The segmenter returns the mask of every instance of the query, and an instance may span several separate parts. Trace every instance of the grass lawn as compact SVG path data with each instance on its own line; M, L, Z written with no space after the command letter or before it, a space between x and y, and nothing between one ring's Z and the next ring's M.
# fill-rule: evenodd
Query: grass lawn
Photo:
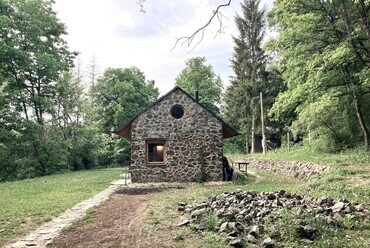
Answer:
M104 190L112 180L118 179L123 169L121 168L112 168L108 169L95 170L87 171L73 172L18 181L0 183L0 247L11 240L26 234L41 224L52 219L83 200L88 198Z
M270 151L265 155L262 154L244 155L241 156L247 156L263 158L269 158L279 160L293 160L311 162L320 164L324 165L337 166L357 166L370 165L370 151L363 149L357 149L347 150L337 153L321 153L309 147L297 146L292 148L289 152L283 148L275 151L277 152Z
M254 154L249 156L260 158L267 158L279 160L291 160L304 161L316 163L323 165L328 165L332 168L319 179L314 179L309 181L302 190L315 197L326 195L339 199L344 198L353 201L366 203L370 203L370 152L363 149L348 150L340 153L331 154L325 153L320 153L311 149L308 147L297 147L288 152L282 149L277 151L277 153L271 152L265 155L261 154Z

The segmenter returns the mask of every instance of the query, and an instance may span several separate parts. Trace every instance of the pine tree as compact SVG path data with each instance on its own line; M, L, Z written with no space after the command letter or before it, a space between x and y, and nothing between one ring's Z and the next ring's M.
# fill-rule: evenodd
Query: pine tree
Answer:
M259 92L263 92L265 87L267 75L266 70L266 56L262 48L262 42L265 35L265 8L259 9L260 0L245 0L241 4L242 12L242 16L236 15L235 20L239 32L239 36L233 38L235 44L233 57L231 60L231 64L236 76L232 79L231 86L227 88L225 96L225 116L237 127L245 131L246 135L246 140L248 140L249 130L251 134L251 153L254 153L254 143L255 135L259 121ZM248 152L248 145L246 151Z

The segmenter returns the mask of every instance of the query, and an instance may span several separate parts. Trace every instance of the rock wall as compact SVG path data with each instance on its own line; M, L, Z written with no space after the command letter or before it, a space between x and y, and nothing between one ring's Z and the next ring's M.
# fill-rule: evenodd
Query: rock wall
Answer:
M132 139L131 143L132 147L131 158L132 161L130 169L132 180L134 182L187 182L196 180L196 174L200 169L202 159L204 162L204 168L208 176L208 179L213 181L222 180L222 123L216 118L186 95L177 90L149 109L132 122ZM161 165L151 165L146 162L146 142L151 139L157 139L165 142L165 162ZM184 111L183 117L178 119L174 118L171 114L171 108L175 105L181 105Z
M261 170L280 174L300 178L307 179L313 176L319 176L325 171L329 169L329 167L316 164L308 162L290 161L284 161L267 159L253 158L248 158L249 166Z

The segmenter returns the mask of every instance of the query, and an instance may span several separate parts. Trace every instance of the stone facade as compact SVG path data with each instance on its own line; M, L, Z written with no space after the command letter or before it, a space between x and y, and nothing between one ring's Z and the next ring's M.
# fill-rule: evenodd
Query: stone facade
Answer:
M196 180L196 174L200 169L203 163L209 181L213 181L222 180L222 160L223 152L222 148L223 134L221 121L187 95L180 90L175 90L145 111L133 120L131 126L131 143L132 147L131 156L131 164L130 169L132 182L187 182ZM147 142L154 139L164 141L165 153L165 163L157 165L148 164L146 156ZM184 113L183 118L176 119L171 114L171 108L176 104L182 106Z

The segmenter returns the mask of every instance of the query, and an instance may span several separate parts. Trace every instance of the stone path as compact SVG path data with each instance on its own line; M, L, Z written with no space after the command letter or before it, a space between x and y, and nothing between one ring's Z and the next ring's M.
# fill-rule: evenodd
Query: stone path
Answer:
M23 238L17 242L5 247L7 248L40 247L45 247L52 242L54 238L58 236L61 230L71 224L76 220L81 218L87 210L93 207L98 205L109 198L110 195L118 188L122 185L126 185L132 182L131 181L128 176L123 175L123 179L112 182L110 186L105 190L94 196L78 204L61 215L57 217L51 221L46 223L36 230L27 236Z

